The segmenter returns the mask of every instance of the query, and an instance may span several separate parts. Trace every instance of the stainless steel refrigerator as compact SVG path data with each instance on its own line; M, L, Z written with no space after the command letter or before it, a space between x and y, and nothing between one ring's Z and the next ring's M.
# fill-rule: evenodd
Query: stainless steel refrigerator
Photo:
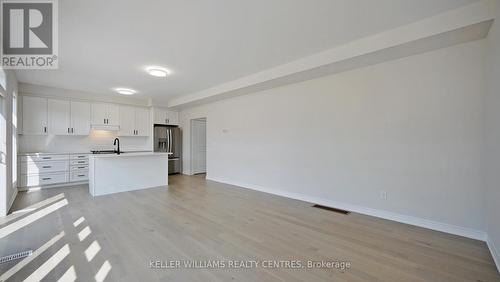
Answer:
M168 173L171 174L180 173L182 168L181 165L182 153L181 130L176 126L154 125L154 152L169 152L173 154L169 155Z

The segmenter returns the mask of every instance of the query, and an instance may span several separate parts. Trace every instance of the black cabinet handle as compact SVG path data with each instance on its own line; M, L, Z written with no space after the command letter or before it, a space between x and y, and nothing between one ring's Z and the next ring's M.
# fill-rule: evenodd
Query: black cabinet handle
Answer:
M80 169L84 169L86 167L77 167Z
M50 180L52 178L42 178L42 180Z
M78 177L84 177L86 175L78 175Z
M51 157L42 157L42 159L51 159Z
M42 166L42 168L51 168L51 166Z

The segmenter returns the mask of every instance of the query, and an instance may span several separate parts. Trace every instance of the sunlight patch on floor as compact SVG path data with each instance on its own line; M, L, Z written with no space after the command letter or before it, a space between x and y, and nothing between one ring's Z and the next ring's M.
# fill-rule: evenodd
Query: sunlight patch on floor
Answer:
M0 229L0 239L5 237L18 230L28 225L49 214L68 204L68 200L64 199L43 209L38 211L23 218L4 227Z
M20 210L14 211L9 215L5 216L7 217L0 218L0 225L2 225L11 221L25 214L35 210L48 204L52 203L65 197L64 193L60 193L60 194L36 203L26 207Z
M91 262L92 260L95 256L101 249L101 248L98 242L96 241L94 241L85 251L85 255L86 257L88 262Z
M77 277L76 272L74 266L71 266L58 280L58 282L71 282L76 281Z
M110 271L112 267L108 260L106 260L98 271L94 278L95 278L96 282L103 282Z
M82 241L92 232L89 226L87 226L79 232L78 235L79 240Z
M81 217L73 223L74 227L78 227L78 225L80 225L85 219L83 216Z
M70 253L70 249L68 244L66 244L53 255L46 261L36 270L29 276L23 281L25 282L36 282L40 281L51 271Z
M34 253L30 256L25 258L11 268L0 276L0 281L5 281L20 270L21 269L39 256L39 255L52 246L58 241L65 235L64 231L62 231L47 242L39 248L33 252Z

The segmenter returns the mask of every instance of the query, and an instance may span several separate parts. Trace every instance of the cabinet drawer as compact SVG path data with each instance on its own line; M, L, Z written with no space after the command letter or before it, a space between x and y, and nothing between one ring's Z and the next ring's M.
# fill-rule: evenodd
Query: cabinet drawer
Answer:
M70 162L72 167L73 166L88 165L88 159L84 160L71 160Z
M22 174L21 177L21 187L40 186L54 184L68 182L68 173L66 172L60 172L56 173L48 173L29 175Z
M76 172L71 172L70 178L70 182L83 181L87 181L88 179L88 171L74 171Z
M23 162L20 164L21 168L21 173L24 174L37 174L51 172L55 172L68 171L68 165L69 167L68 161L51 161L37 162L33 162L29 161L31 162Z
M88 159L89 154L72 154L70 157L71 160L84 160Z
M31 162L50 161L58 161L69 160L69 155L45 155L41 154L39 155L21 156L20 158L21 162Z
M88 171L88 165L72 165L70 169L70 171L80 171L78 170Z

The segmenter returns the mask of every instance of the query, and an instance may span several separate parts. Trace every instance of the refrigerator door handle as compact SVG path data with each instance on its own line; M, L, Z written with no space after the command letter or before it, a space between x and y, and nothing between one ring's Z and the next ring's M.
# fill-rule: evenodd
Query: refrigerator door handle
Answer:
M172 138L173 139L172 131L170 128L169 133L169 153L172 153L173 147L173 142Z
M170 148L169 149L170 143L170 138L169 129L166 129L166 152L169 152Z

